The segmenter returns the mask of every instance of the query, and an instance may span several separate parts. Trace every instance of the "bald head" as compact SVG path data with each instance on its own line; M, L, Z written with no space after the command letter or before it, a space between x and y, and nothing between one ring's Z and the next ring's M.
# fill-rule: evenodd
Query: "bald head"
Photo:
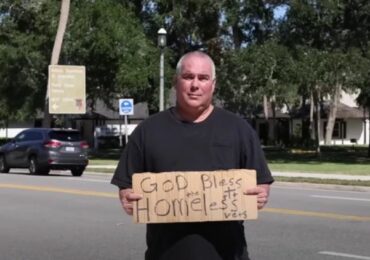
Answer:
M192 57L197 57L206 59L210 62L212 71L212 79L213 81L216 77L216 72L215 65L211 57L205 53L200 51L195 51L187 53L181 57L177 64L176 69L176 75L178 76L181 74L184 60L185 60Z

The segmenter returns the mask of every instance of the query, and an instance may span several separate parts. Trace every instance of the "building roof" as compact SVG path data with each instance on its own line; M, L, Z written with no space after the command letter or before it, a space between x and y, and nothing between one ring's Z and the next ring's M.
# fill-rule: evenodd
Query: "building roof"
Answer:
M265 118L264 109L263 105L259 105L254 113L255 117L258 118ZM280 119L284 118L288 118L291 116L287 113L285 113L281 111L282 110L277 107L275 109L275 118L280 118ZM268 114L268 118L273 118L273 111L271 102L268 102L268 111L267 109Z
M369 115L368 111L364 111L364 109L357 107L351 107L345 104L341 103L339 103L337 108L337 112L336 117L339 118L347 119L352 118L361 118L361 119L365 117L368 119ZM292 115L293 118L308 118L310 114L310 104L306 104L306 105L299 109L295 112ZM321 107L321 117L325 119L328 115L329 111L329 103L324 101Z

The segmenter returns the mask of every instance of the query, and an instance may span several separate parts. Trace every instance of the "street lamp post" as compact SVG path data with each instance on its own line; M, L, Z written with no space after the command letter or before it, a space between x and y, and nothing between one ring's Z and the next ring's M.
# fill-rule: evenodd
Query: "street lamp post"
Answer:
M158 36L158 45L160 48L160 79L159 98L159 111L163 111L164 109L164 49L166 46L166 35L167 33L165 29L164 28L162 28L157 31Z

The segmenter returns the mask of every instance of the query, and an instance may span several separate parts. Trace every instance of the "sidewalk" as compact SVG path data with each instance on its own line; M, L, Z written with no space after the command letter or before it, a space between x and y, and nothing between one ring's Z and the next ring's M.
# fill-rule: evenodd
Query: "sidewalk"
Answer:
M276 171L272 172L273 177L274 176L281 177L294 177L313 178L324 179L345 180L351 180L366 181L370 181L370 176L368 175L354 175L338 174L320 173L316 173L288 172L277 172Z
M273 170L272 175L278 177L294 177L313 178L324 179L345 180L351 180L366 181L370 181L370 175L352 175L340 174L318 173L314 173L292 172L282 172L274 171ZM88 165L86 170L93 169L112 169L112 173L116 167L116 165Z

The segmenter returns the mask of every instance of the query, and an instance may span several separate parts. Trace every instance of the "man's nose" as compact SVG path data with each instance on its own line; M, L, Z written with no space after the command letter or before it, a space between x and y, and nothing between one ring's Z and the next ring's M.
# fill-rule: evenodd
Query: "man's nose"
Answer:
M192 89L196 89L199 88L199 81L197 77L194 77L192 81L191 82L191 87Z

